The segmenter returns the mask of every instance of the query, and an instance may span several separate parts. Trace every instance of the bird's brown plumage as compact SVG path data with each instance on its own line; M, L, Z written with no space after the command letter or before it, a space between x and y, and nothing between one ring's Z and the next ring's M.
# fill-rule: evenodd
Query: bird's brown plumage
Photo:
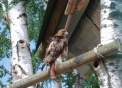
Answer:
M63 30L59 30L52 38L51 36L47 42L49 43L49 44L46 50L45 59L43 66L42 67L42 71L43 69L46 64L50 64L50 76L53 77L55 76L54 68L55 66L55 61L59 56L63 59L66 55L67 57L68 49L68 42L66 36L68 34L66 30L65 29L61 29Z

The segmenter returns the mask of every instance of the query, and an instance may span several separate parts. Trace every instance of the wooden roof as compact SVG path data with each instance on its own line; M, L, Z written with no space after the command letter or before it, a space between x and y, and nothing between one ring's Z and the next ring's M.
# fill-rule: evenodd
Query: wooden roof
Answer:
M100 41L100 0L90 0L90 1L84 13L80 19L71 37L69 41L69 51L73 54L75 55L73 57L86 52L92 49L97 46L98 43L99 45ZM70 53L69 56L72 56Z
M69 41L69 49L68 58L70 58L88 51L94 48L100 41L100 4L100 0L90 0L89 3L86 4L83 9L79 11L75 10L72 17L71 22L69 25L68 31L69 33L68 37L67 37ZM64 13L68 0L54 0L53 2L50 0L49 1L48 6L46 11L45 16L40 33L44 33L41 35L41 39L43 40L37 40L41 43L42 42L43 47L41 46L42 49L44 47L45 50L47 44L45 43L49 37L53 35L56 31L61 29L65 27L66 21L68 16L64 15ZM43 56L42 53L38 55L40 56L38 57L42 58L44 57L44 53L43 52ZM79 3L83 0L77 0L77 6ZM48 23L44 24L46 20L47 22ZM48 10L52 8L52 11ZM48 19L46 18L47 16L48 18ZM39 51L41 52L43 51ZM42 50L44 51L43 49Z

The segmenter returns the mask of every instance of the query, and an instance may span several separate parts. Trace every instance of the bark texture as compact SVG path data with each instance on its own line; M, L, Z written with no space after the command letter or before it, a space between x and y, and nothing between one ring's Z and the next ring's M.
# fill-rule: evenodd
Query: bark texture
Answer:
M102 45L107 44L114 41L114 40L118 38L122 43L122 8L121 10L122 6L122 0L101 0L101 32L100 30L101 34L101 43ZM101 64L96 68L96 72L97 70L99 80L100 88L121 88L122 86L122 73L121 75L122 69L122 53L118 53L118 54L111 56L103 61L103 63L99 63Z
M8 14L8 19L7 19L9 23L11 35L12 51L12 55L11 62L12 72L13 82L15 82L28 76L33 74L32 62L31 58L30 49L28 36L27 23L26 15L24 5L25 5L23 0L22 2L20 2L16 5L12 7L13 8L9 10L7 16ZM11 2L11 0L8 0L9 5ZM32 86L30 87L28 88L35 88Z

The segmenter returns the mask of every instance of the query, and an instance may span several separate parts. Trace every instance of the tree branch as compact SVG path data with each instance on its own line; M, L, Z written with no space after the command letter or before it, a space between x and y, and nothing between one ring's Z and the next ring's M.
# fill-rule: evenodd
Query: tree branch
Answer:
M1 1L0 0L0 4L2 7L3 11L6 11L5 4Z
M11 76L12 76L11 72L10 72L5 68L2 66L0 69L2 69L3 70Z
M91 51L85 53L73 58L69 60L64 62L56 67L55 72L56 70L56 76L57 76L63 73L70 71L74 69L90 63L95 61L100 60L96 58L98 58L94 51L95 50L91 50ZM50 78L49 72L49 68L48 70L45 70L36 74L30 76L26 78L21 80L9 85L9 88L25 88L29 86L48 79ZM119 52L122 52L122 43L121 45L120 40L116 39L118 40L116 40L113 42L109 44L105 45L102 46L98 48L98 52L102 55L106 57L110 56ZM3 87L6 88L8 87Z
M6 12L4 13L3 13L3 17L6 21L7 19L7 14L5 5L2 0L1 2L0 0L0 4L3 10L3 12ZM6 23L4 21L1 22Z

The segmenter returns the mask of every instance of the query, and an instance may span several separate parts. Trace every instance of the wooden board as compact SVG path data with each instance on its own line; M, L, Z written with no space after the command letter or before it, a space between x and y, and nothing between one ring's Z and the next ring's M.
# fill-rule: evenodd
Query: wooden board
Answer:
M90 19L91 20L93 21L96 26L100 29L100 0L91 0L85 12L85 13Z
M101 6L98 5L98 1L100 4L99 0L91 0L85 12L81 18L71 37L69 41L69 52L71 52L76 55L78 55L86 52L92 49L97 46L98 43L99 45L100 41L100 29L99 31L100 25L100 15L99 11L100 11L99 7ZM69 56L70 57L72 56L71 53L69 53L68 57ZM95 6L93 5L96 5L97 3L97 7L95 8L94 8ZM98 18L95 18L96 17Z

